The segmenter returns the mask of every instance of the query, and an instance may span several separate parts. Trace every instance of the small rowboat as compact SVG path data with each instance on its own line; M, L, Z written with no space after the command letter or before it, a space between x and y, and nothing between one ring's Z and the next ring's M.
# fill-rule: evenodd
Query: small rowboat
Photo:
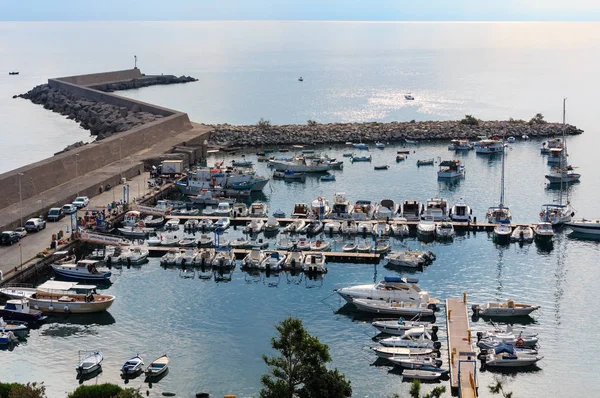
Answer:
M148 378L156 377L164 373L168 369L169 359L166 354L160 357L159 357L152 362L146 369L145 373Z
M432 158L433 159L418 160L417 162L417 166L433 165L434 163L434 159Z
M402 374L404 378L416 379L425 380L436 380L442 376L443 372L432 371L428 370L412 369L404 370Z
M385 170L389 169L390 166L388 165L378 165L373 167L375 168L373 169L378 170Z
M102 354L98 351L99 352L92 353L84 357L79 363L76 369L78 375L84 375L89 374L99 369L101 365L103 359Z
M121 369L121 372L124 377L137 374L139 372L141 372L144 365L143 359L138 355L135 356L125 362Z

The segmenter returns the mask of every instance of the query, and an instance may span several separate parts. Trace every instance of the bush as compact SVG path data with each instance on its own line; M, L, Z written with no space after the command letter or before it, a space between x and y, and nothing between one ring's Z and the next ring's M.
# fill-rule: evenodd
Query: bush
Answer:
M307 123L308 126L313 127L317 126L318 123L316 121L312 120L308 120Z
M97 385L81 385L74 391L68 395L68 398L141 398L143 397L138 390L130 388L124 389L117 385L108 383Z
M471 115L465 115L465 118L461 120L460 121L461 124L468 125L478 125L479 122L478 119L477 119Z
M537 113L529 122L530 125L535 124L543 124L547 123L544 119L544 118L543 114L539 113Z
M511 117L511 118L508 119L509 123L525 123L525 121L521 119L515 119Z
M18 383L0 383L0 398L45 398L45 387L42 383L38 384L34 382L35 383L28 383L25 385Z
M262 130L269 130L271 127L271 122L262 118L261 118L257 124L258 128Z

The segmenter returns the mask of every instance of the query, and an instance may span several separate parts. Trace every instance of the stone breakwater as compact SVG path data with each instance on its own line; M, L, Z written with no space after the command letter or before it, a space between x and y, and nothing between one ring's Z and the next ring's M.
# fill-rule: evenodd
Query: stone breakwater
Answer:
M145 76L141 78L127 81L122 81L113 83L109 83L92 86L94 88L102 91L109 92L118 91L141 88L156 85L166 85L193 82L198 80L189 76L182 76L178 77L173 75L152 75L150 76Z
M475 140L480 136L512 136L519 138L526 134L529 138L542 137L550 137L562 135L563 127L560 123L543 123L531 124L520 121L479 121L478 125L468 125L455 121L427 121L422 122L360 123L344 123L297 125L283 125L263 127L256 125L247 126L215 125L209 143L213 145L225 147L303 144L318 144L354 142L362 141L367 142L374 142L378 141L387 142L402 141L406 139L419 141L436 140L449 140L459 138ZM566 125L566 133L570 135L580 134L584 131L570 125Z

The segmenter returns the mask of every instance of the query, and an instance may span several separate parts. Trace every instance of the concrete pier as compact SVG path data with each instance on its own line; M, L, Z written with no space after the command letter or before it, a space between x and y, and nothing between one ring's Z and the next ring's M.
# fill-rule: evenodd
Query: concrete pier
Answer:
M450 298L446 300L446 311L450 377L450 381L453 394L458 392L458 396L462 398L474 398L478 396L478 390L477 372L476 365L478 361L471 342L471 331L470 331L468 310L466 302L466 294L463 293L463 298Z

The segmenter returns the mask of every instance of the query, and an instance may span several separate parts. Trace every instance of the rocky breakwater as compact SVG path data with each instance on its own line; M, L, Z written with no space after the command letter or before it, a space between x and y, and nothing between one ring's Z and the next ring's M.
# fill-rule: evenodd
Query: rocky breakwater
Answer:
M101 102L94 101L62 90L52 88L45 83L35 87L27 93L16 96L30 100L36 104L43 105L45 109L51 110L79 122L82 128L90 130L91 135L96 136L97 141L111 136L159 119L163 116L141 111L136 105L130 110L125 107L120 107Z
M92 88L107 92L120 91L125 90L134 89L156 85L166 85L193 82L198 81L195 78L188 76L160 75L143 76L142 78L103 84L92 86Z
M256 125L234 126L226 124L215 125L210 140L210 144L223 147L278 145L299 144L316 144L358 142L374 142L378 141L387 142L402 141L406 139L420 141L442 140L446 141L458 138L476 140L481 136L515 137L519 138L525 135L531 138L540 137L550 137L562 135L563 128L562 124L542 121L533 122L517 121L485 121L477 120L470 124L460 121L393 122L389 123L342 123L320 124L310 122L306 125L271 125L263 122ZM570 135L579 134L584 131L570 125L566 125L566 133Z

